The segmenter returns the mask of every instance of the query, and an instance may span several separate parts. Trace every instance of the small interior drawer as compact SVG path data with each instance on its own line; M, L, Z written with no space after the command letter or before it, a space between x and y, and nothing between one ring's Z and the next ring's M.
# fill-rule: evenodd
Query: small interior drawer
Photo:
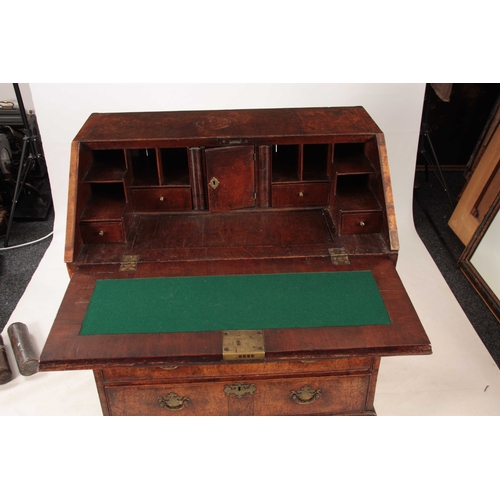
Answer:
M382 216L381 212L360 212L358 213L344 213L341 217L341 234L355 234L376 233L381 231Z
M187 187L169 187L166 188L132 189L132 199L135 211L140 212L157 212L183 210L192 210L191 188Z
M323 183L292 183L288 184L277 184L272 186L272 207L301 207L326 206L328 202L329 184Z
M80 228L83 242L88 244L111 243L120 243L125 242L125 237L124 228L122 222L102 222L84 223L80 223Z

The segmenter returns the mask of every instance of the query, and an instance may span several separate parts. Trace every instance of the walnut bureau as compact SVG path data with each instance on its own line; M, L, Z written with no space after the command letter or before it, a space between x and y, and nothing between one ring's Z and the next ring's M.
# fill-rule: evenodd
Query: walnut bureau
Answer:
M72 142L65 260L71 280L40 358L40 371L92 369L104 415L375 415L374 398L381 356L431 354L431 345L397 273L398 239L384 135L362 107L92 114Z

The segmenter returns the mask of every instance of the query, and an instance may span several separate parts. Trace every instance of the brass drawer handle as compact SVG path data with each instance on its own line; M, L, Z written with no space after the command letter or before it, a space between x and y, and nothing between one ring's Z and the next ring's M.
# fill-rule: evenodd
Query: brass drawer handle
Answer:
M100 230L98 234L98 235L102 237L103 235L104 237L104 231L102 230Z
M304 192L299 192L298 195L300 197L304 197Z
M298 404L308 404L312 403L321 397L321 389L312 390L309 386L305 386L298 390L294 390L290 391L290 398Z
M165 200L164 196L161 196L159 199L159 201L163 201L162 202Z
M169 393L165 398L161 397L158 397L158 402L160 407L165 408L171 411L179 411L183 409L189 405L190 401L189 397L185 396L183 397L179 396L175 393Z
M367 224L363 221L360 221L359 224L359 226L363 227Z

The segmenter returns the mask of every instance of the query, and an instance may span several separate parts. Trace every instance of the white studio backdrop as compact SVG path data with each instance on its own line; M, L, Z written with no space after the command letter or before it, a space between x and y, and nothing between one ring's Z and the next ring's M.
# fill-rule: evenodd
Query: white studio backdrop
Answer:
M425 84L129 84L29 84L42 138L48 167L56 215L53 241L19 304L8 322L26 322L41 351L69 280L63 260L70 150L71 142L90 114L96 112L163 111L173 110L267 108L331 106L363 106L383 131L386 139L401 249L397 269L433 344L434 355L383 359L375 405L380 415L409 415L500 414L499 389L493 389L492 377L498 377L498 369L472 328L415 231L412 216L413 183ZM78 372L40 373L32 377L15 376L14 380L0 389L0 415L100 415L101 411L92 372ZM491 387L487 394L483 390L487 383ZM472 356L477 351L479 358Z

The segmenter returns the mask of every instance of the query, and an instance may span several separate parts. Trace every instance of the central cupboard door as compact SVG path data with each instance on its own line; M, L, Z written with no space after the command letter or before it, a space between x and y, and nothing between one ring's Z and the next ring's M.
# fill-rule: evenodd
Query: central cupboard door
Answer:
M209 208L211 212L221 212L238 209L254 207L256 203L254 146L232 146L228 147L205 149L205 157L207 173Z

